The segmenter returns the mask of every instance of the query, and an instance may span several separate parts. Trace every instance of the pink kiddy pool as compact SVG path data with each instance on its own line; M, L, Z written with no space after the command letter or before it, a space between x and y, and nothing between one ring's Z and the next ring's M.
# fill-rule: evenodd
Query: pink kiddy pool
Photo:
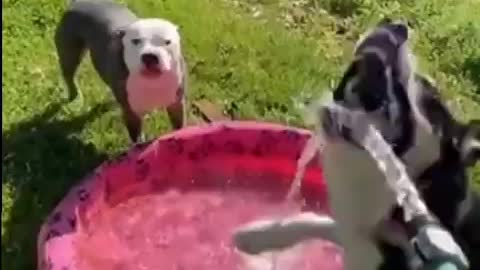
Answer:
M342 270L339 249L329 242L318 240L307 241L289 249L256 255L247 255L235 249L232 243L232 232L242 225L258 219L282 216L307 210L326 211L326 188L322 178L322 172L316 161L308 165L304 178L301 191L303 199L286 201L285 197L296 170L296 163L310 134L308 131L272 124L252 122L221 122L213 124L191 127L165 135L147 144L138 145L125 154L100 166L80 184L74 187L53 211L41 228L38 240L38 270L151 270L229 270L292 269Z

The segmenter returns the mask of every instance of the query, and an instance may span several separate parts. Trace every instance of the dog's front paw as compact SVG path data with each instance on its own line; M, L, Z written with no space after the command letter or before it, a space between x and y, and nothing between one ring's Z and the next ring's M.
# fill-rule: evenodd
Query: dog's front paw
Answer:
M139 134L136 138L135 140L131 139L131 145L134 146L143 144L147 142L147 139L144 133L143 132Z
M139 136L138 139L137 143L145 143L147 141L147 137L146 137L145 133L142 132Z

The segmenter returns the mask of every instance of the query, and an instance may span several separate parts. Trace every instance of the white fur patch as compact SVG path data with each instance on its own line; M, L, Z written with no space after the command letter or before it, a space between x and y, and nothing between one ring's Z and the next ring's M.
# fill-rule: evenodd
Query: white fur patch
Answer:
M357 94L353 92L354 87L358 84L359 80L358 76L354 76L354 77L350 79L347 83L345 87L345 103L348 104L354 108L358 108L361 107L361 102Z
M125 33L122 39L124 60L130 73L136 73L140 72L146 68L142 60L142 55L147 54L152 54L156 56L158 60L158 69L161 71L168 71L177 69L179 65L179 60L181 56L181 44L180 35L175 24L163 19L151 18L147 19L141 19L129 25L124 29Z
M466 159L468 155L474 151L479 151L480 149L480 141L470 136L463 142L461 151L463 160L464 159Z
M324 174L327 184L331 209L337 226L337 236L345 250L344 257L345 269L376 269L381 261L381 256L371 237L378 222L384 218L395 201L394 196L385 181L383 173L379 169L376 162L367 152L341 140L325 142L321 157Z
M389 105L390 118L391 124L395 125L398 118L399 120L401 115L400 106L394 93L392 70L390 67L386 67L385 73L387 80L387 94L390 101L388 107Z

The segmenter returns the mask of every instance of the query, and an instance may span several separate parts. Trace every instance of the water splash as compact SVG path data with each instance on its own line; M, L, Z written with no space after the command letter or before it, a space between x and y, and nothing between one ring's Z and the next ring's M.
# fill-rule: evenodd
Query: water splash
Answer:
M304 175L308 164L314 158L318 151L320 151L319 146L320 145L319 138L316 136L312 135L305 145L300 157L297 162L297 167L295 175L288 193L287 192L286 200L289 201L293 200L298 197L301 197L301 187Z
M317 153L322 153L322 147L323 143L322 136L314 133L306 143L299 158L297 162L297 167L294 178L292 182L291 186L287 194L286 199L288 201L294 200L296 198L301 196L301 188L302 182L307 166ZM301 109L303 113L304 122L310 125L317 126L319 121L318 109L322 107L324 103L325 104L331 103L333 100L332 92L326 91L321 97L321 98L312 103L308 105L304 105Z

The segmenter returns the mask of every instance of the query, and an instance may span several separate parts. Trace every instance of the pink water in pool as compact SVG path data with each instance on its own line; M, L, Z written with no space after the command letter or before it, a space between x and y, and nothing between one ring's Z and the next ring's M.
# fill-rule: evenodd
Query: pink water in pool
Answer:
M210 270L214 269L225 270L285 270L289 269L302 270L342 270L338 249L333 244L318 240L310 241L287 250L254 256L248 256L236 250L231 243L232 232L241 225L262 218L286 215L300 211L300 203L281 203L269 193L249 190L237 190L225 191L205 190L189 191L184 193L176 190L171 190L166 193L135 197L115 207L96 216L76 242L77 254L76 263L79 270L191 270Z

